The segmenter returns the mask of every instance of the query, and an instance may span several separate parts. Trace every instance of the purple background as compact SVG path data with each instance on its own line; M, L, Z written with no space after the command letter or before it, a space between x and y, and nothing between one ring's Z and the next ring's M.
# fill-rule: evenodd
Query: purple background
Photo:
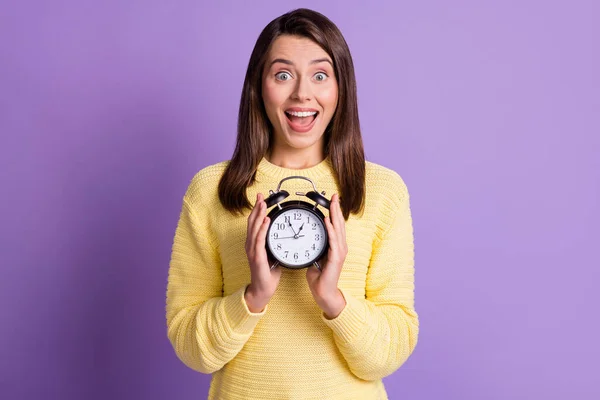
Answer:
M172 240L185 188L196 170L232 156L238 103L248 58L258 34L271 19L301 5L323 12L340 27L350 46L356 64L360 113L367 158L400 172L410 188L415 229L416 263L416 306L422 323L419 344L410 361L385 380L391 399L598 399L598 322L600 151L599 7L595 1L552 1L358 2L223 2L215 6L199 1L5 1L0 11L0 268L0 396L5 399L205 399L210 378L188 369L177 359L166 336L165 307L166 281Z

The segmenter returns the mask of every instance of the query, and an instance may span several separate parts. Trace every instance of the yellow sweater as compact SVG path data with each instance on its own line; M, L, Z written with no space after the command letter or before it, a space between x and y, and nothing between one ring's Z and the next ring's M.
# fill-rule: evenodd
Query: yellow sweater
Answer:
M388 399L381 379L398 369L412 353L417 343L419 323L414 307L414 251L412 222L407 186L396 172L371 162L366 162L366 207L363 216L351 214L346 224L348 252L338 285L348 304L334 320L327 320L313 299L306 280L306 269L294 270L284 268L277 291L261 314L250 312L244 300L244 289L250 282L250 271L245 249L248 209L243 216L234 216L219 204L217 186L228 160L204 168L194 176L183 198L183 206L175 233L168 279L166 302L167 333L176 354L183 363L196 371L213 374L208 398L224 400L281 399ZM296 170L279 167L263 158L258 166L256 181L247 191L249 200L254 204L258 191L268 197L269 190L275 190L282 177L297 175L311 177L319 191L325 190L328 198L338 191L329 157L311 168ZM291 179L281 186L291 194L286 200L310 200L294 193L309 191L312 186L305 180ZM329 210L319 207L327 217Z

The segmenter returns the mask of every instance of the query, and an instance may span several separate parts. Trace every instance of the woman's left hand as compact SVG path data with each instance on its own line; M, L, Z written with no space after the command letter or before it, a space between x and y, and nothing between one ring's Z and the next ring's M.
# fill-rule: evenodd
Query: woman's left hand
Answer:
M329 248L325 257L320 263L322 270L320 271L313 265L307 269L306 277L312 294L319 307L323 310L326 318L332 319L338 316L344 308L347 303L338 288L338 282L344 262L348 252L346 240L345 223L339 202L339 196L335 193L332 197L329 210L329 217L325 218L325 223L328 235Z

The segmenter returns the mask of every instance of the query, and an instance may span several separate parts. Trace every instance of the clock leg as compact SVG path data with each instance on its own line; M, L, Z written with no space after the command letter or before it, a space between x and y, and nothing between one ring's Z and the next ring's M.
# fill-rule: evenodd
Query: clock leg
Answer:
M322 270L320 264L319 265L318 261L316 261L312 264L314 264L316 268L320 271Z
M271 270L279 265L279 261L276 261L275 263L270 266L270 268Z

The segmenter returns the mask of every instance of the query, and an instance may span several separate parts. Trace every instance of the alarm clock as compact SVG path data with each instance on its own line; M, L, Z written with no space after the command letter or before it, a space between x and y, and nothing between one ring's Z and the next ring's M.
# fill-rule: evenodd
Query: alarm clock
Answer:
M267 215L270 219L265 245L267 254L270 260L274 260L271 269L279 265L291 269L301 269L313 265L321 271L321 266L318 262L328 249L328 236L323 213L317 207L321 206L329 209L330 201L325 196L325 191L319 193L313 181L306 177L300 176L290 176L281 180L275 192L269 191L269 197L265 199L267 209L277 205ZM313 201L314 205L303 200L282 201L289 196L289 192L280 189L283 182L290 179L303 179L309 181L312 185L314 190L306 193L296 191L296 195L304 196Z

